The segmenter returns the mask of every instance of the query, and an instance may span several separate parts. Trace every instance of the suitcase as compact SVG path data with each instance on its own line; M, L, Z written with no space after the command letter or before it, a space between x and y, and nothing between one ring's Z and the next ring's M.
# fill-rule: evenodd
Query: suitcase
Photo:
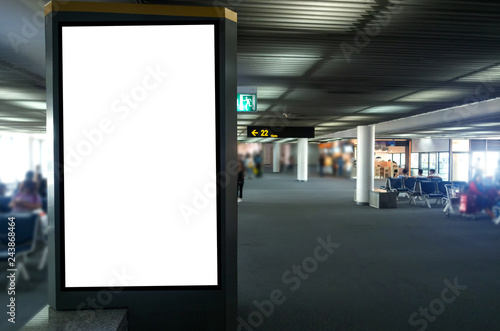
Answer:
M460 204L459 209L460 213L470 214L476 212L476 197L477 196L473 195L462 194L460 198Z

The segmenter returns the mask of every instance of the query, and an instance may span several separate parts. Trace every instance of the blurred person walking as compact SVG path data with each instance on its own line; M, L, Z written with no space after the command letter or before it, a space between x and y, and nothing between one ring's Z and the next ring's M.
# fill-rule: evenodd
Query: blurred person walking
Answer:
M242 159L238 160L238 168L237 187L237 195L238 199L237 200L238 202L242 202L243 190L246 169L243 161L241 160Z
M324 171L325 161L325 156L323 152L320 153L319 162L319 171L320 177L323 177L324 174L323 169Z
M343 173L344 161L342 156L340 156L337 161L338 171L338 175L339 177L343 177Z
M248 179L252 179L251 174L253 173L254 169L254 165L253 160L250 154L251 153L247 153L245 157L244 163L245 169L246 167L246 172L248 175Z
M255 164L256 172L256 177L262 177L262 158L259 152L255 156L254 160Z
M34 180L37 184L37 190L41 197L46 197L47 195L47 179L43 177L40 165L35 166Z

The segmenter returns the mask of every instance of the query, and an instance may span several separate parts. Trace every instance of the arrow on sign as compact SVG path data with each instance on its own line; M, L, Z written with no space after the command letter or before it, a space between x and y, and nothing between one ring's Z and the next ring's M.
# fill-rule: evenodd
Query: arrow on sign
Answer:
M257 130L253 130L252 133L253 136L255 136L259 133L258 132Z

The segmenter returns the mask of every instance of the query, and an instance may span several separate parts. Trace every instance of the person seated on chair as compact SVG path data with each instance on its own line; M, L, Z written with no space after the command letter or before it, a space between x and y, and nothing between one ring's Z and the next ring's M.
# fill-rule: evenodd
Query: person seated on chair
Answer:
M29 212L33 211L42 207L40 195L37 192L37 186L35 182L31 180L25 180L22 184L21 191L16 194L9 204L13 212Z
M400 178L404 178L405 179L409 178L408 171L408 169L404 168L402 171L402 175L397 176Z
M435 169L430 169L429 171L429 175L426 177L431 178L441 178L440 176L436 175L436 173Z
M417 179L418 178L427 178L427 176L424 176L423 173L423 169L418 169Z
M483 184L482 179L482 175L481 171L477 171L469 185L468 192L468 198L475 198L477 210L483 210L493 219L495 219L495 216L492 210L493 205L494 205L498 195L497 192L494 192L486 190Z

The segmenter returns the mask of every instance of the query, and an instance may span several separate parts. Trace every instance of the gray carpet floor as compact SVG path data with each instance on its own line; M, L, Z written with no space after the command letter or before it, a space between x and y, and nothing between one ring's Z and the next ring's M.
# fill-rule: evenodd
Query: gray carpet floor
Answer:
M239 204L239 330L500 330L500 263L498 257L500 250L500 228L485 216L472 220L459 216L446 217L440 205L429 208L422 206L409 205L407 199L399 198L397 209L377 209L367 206L357 206L353 200L355 181L351 179L311 177L308 182L297 182L292 175L278 174L265 174L263 178L245 181L243 202ZM320 240L332 242L326 259L326 248L317 248Z

